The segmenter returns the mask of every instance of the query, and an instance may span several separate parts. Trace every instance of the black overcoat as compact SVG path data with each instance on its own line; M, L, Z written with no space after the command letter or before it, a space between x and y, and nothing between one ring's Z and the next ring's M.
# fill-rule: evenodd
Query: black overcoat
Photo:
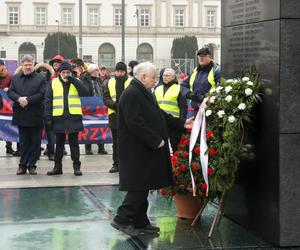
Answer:
M173 178L171 166L169 148L168 143L163 147L159 149L158 147L162 140L168 142L168 126L175 128L183 132L184 121L173 117L162 111L157 104L153 96L137 79L133 79L129 87L123 93L120 98L118 115L119 163L120 190L125 191L132 191L153 190L168 186L173 185Z
M43 114L44 110L43 103L45 91L46 83L45 77L35 71L28 75L21 73L14 75L12 79L11 85L8 91L8 97L14 101L13 108L13 118L12 123L15 125L25 127L43 127ZM17 101L19 97L23 97L21 96L26 96L28 101L28 105L24 108L21 107Z

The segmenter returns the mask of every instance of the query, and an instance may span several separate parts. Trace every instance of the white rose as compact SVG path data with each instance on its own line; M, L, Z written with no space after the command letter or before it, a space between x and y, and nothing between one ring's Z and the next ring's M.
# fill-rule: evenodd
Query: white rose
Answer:
M253 82L251 81L249 81L245 83L248 84L246 85L253 86Z
M243 76L242 81L246 82L250 80L248 77L244 77Z
M213 97L210 97L209 101L210 103L214 103L216 98L216 96L211 96Z
M212 113L212 111L211 110L207 110L205 114L206 114L207 117L211 115Z
M211 88L209 92L212 93L214 93L216 91L215 88Z
M216 92L218 93L224 88L220 86L216 88Z
M225 99L228 103L232 101L232 96L230 95L228 95Z
M236 120L234 116L229 116L228 119L229 122L232 123Z
M245 90L245 94L248 96L252 95L253 91L252 89L248 88L246 89Z
M222 110L221 110L217 112L217 115L220 117L218 118L223 118L223 117L225 114L226 113Z
M238 105L238 109L241 110L245 110L246 106L246 104L245 103L241 103Z
M228 93L232 90L232 87L231 86L227 86L225 89L225 92Z
M233 79L229 79L225 81L228 83L233 83Z

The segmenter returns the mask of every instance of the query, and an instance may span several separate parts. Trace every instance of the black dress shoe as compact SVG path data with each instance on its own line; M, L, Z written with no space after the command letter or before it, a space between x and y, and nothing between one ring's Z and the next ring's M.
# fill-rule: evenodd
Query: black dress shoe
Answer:
M19 157L20 156L20 152L19 151L15 151L12 155L16 157Z
M137 228L136 230L133 225L125 225L118 223L114 220L111 222L111 226L120 231L130 236L135 237L133 236L137 236L141 233L140 232Z
M114 166L109 170L109 173L114 173L119 172L118 167L116 165L112 165Z
M19 167L19 169L18 169L16 174L19 175L25 175L26 173L26 168Z
M52 170L47 172L47 175L51 176L54 175L62 175L63 173L62 168L56 167L55 166Z
M105 155L109 153L105 150L103 149L100 150L99 148L98 153L98 154Z
M93 154L92 150L86 150L86 155L93 155Z
M135 228L137 229L141 232L139 233L150 234L154 234L159 233L160 229L161 228L151 225L153 224L149 224L144 227L140 228Z
M7 148L6 150L6 154L12 154L12 155L16 152L11 148Z
M37 175L36 166L32 167L29 167L28 170L30 175Z
M82 176L82 173L80 169L74 169L74 175L77 176Z

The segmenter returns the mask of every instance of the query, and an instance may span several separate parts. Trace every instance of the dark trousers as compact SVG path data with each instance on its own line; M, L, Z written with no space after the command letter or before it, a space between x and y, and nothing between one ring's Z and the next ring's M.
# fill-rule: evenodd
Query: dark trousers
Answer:
M128 191L123 201L122 205L118 208L117 213L118 214L114 217L115 221L121 224L128 225L133 225L137 228L142 228L149 224L150 222L147 215L148 204L148 200L147 199L149 191Z
M54 154L55 150L55 135L52 129L47 126L45 126L45 131L48 142L47 147L48 151L48 155L50 154Z
M19 167L25 168L36 167L36 163L39 158L40 154L41 140L41 136L42 128L34 127L22 127L18 127L19 132L20 154L21 155L20 160Z
M118 166L118 161L119 163L118 158L118 133L117 129L111 129L112 135L113 144L112 146L113 152L112 156L113 160L113 164L114 166Z
M98 150L104 150L104 143L99 143L97 144L98 146ZM91 150L92 148L92 144L87 144L89 143L85 144L85 150Z
M71 154L71 158L73 162L73 167L80 167L81 163L79 160L80 156L80 153L78 139L78 132L76 133L69 133L69 138L68 136ZM61 166L62 165L63 151L64 151L65 139L66 134L64 133L56 133L56 142L55 159L55 163L57 166Z

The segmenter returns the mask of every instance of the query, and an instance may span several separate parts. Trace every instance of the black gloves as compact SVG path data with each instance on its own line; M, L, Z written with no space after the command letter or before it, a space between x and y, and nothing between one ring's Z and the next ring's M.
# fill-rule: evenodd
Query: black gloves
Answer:
M78 80L76 78L72 76L68 76L67 78L69 82L74 83Z
M199 96L193 93L194 92L189 92L186 96L187 98L192 100L194 102L202 103L202 102L204 98L204 96L200 95L202 96Z

